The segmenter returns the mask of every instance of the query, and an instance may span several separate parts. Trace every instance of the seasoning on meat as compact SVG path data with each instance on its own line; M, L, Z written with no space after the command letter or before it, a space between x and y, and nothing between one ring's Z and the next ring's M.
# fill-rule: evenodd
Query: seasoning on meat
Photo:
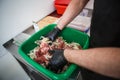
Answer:
M31 59L35 60L36 62L40 64L44 67L46 68L47 64L48 66L49 60L50 60L52 56L48 51L48 50L61 49L81 49L81 48L80 44L74 42L70 43L67 43L62 37L58 37L54 42L51 41L47 38L42 36L41 38L43 39L35 41L35 43L39 46L36 47L32 50L30 52L28 55L29 55ZM65 66L61 72L65 71L67 68L69 64L65 65ZM49 45L50 44L52 45Z

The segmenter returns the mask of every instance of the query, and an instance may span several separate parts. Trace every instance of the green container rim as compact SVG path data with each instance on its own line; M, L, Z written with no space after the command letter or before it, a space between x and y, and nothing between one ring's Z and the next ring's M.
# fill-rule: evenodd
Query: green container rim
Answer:
M68 68L65 72L58 74L51 72L53 71L48 70L33 60L25 53L22 51L22 47L27 43L27 41L37 34L38 33L34 33L29 39L22 43L18 50L18 52L22 57L23 59L27 61L30 65L42 74L47 77L54 80L66 80L72 73L77 67L77 65L75 64L71 64L69 68L68 66ZM69 27L65 27L67 30L67 28L71 29L75 31L78 31L82 34L88 37L87 38L87 39L83 47L83 49L87 49L89 45L89 37L86 33L80 32L80 31ZM56 24L50 24L46 26L40 30L40 31L45 29L50 26L54 26L55 28Z

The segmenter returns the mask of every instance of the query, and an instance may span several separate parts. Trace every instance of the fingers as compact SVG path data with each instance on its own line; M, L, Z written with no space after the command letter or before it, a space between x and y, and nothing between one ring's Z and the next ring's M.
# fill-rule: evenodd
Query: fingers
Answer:
M56 49L54 50L48 50L48 51L50 54L54 54L63 53L63 49Z
M47 51L51 54L54 54L56 52L53 50L49 50Z

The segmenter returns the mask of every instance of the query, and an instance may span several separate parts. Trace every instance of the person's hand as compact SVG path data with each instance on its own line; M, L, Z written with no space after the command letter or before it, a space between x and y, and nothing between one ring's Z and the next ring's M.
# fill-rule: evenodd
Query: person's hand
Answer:
M48 69L56 73L59 71L61 71L66 64L68 63L64 56L63 52L65 51L61 49L62 50L52 50L48 52L52 54L52 58L51 58L49 63L47 67L47 69Z
M47 37L52 41L54 41L56 39L58 35L61 31L58 27L56 27L46 35L44 36Z

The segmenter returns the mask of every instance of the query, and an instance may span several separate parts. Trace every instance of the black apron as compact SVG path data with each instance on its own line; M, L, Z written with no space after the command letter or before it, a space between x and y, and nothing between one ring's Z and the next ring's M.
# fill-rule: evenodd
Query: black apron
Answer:
M90 32L90 48L101 47L120 47L120 0L95 0L94 3L93 17L92 18ZM83 79L84 80L119 80L117 79L116 79L109 77L98 74L93 72L86 69L83 69L81 73L82 73Z

